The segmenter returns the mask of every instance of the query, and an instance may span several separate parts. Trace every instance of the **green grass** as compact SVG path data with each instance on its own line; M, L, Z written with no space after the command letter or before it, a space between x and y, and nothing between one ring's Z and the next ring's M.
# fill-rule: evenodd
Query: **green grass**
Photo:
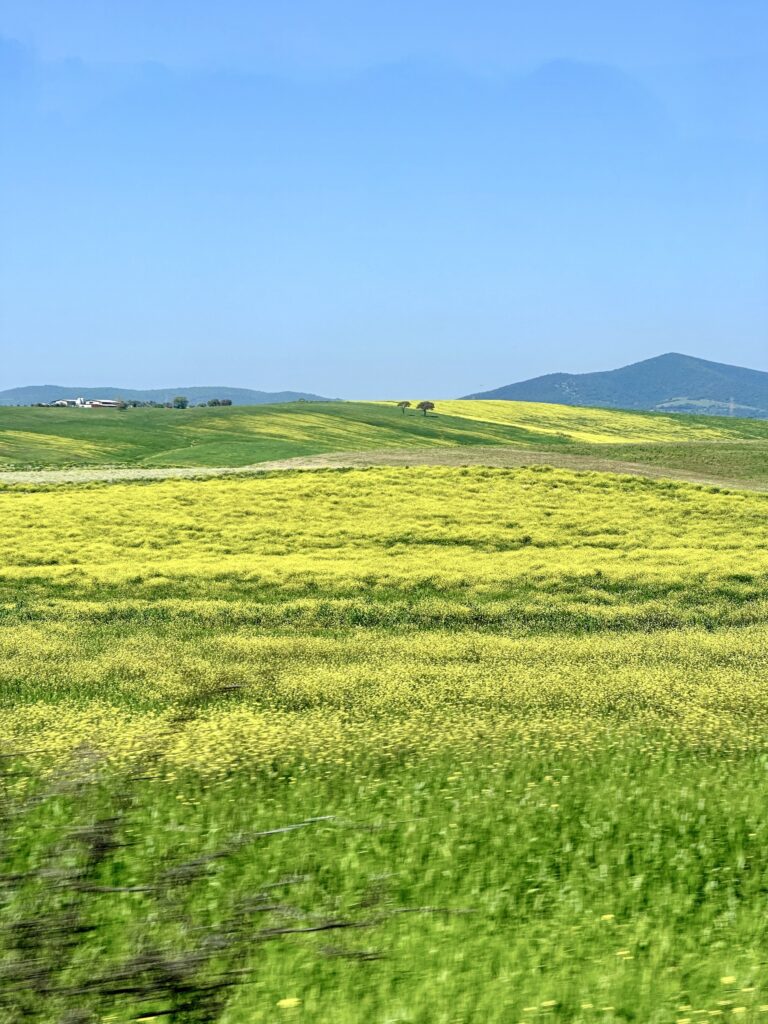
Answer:
M671 469L677 469L712 477L763 484L768 484L768 440L746 436L743 441L647 444L607 444L598 446L575 444L567 449L574 454L592 455L607 459L636 462Z
M32 912L46 934L11 954L13 963L32 953L50 957L49 990L42 1001L33 983L17 995L5 990L12 1007L2 1021L106 1020L121 1024L167 1007L171 1001L157 978L141 978L132 956L171 953L177 966L192 963L186 999L200 1006L206 986L241 972L209 1017L180 1011L159 1021L215 1021L232 1024L279 1021L427 1024L534 1022L667 1022L714 1017L758 1022L768 998L765 969L768 904L765 863L764 762L673 755L650 760L638 742L587 755L550 753L455 760L377 764L374 756L321 775L297 764L293 772L266 772L211 788L192 776L162 781L64 779L18 811L6 849L6 870L31 874L6 906L7 923ZM334 817L301 830L248 841L249 835L326 814ZM276 904L289 929L336 923L343 927L268 936ZM100 828L108 830L109 847L96 863L85 837ZM220 953L195 971L194 956L209 938L223 942ZM144 992L110 994L109 980L126 976ZM81 929L74 957L57 929ZM278 1006L285 999L300 1000L295 1009ZM94 1016L67 1017L75 1007Z

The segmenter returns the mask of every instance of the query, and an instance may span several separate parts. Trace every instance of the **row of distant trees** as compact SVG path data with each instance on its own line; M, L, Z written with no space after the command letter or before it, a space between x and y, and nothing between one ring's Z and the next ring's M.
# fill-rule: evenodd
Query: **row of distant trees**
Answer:
M232 399L227 399L211 398L207 402L199 403L199 407L220 407L232 405ZM189 399L185 396L176 396L169 405L178 409L183 409L189 406Z
M421 401L414 407L426 416L428 412L435 409L435 404L430 401ZM400 408L402 413L405 414L406 410L412 406L412 402L405 400L407 401L401 401L397 403L397 407Z
M134 399L122 404L132 407L165 408L185 409L190 406L189 400L186 396L180 395L173 398L172 402L161 403L153 401L143 401ZM219 407L232 405L232 399L225 399L213 398L205 402L199 403L198 407Z

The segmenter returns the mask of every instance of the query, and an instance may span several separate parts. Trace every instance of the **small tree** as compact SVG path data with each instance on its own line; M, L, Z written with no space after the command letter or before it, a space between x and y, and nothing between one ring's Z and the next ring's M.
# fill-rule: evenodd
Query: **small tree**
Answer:
M176 396L173 400L173 408L178 409L184 409L188 407L189 401L186 396Z
M435 406L434 402L428 401L422 401L417 404L416 408L423 412L424 416L426 416L428 411L434 410Z
M208 400L207 405L210 407L217 407L221 405L221 400L217 398L213 398Z
M411 407L411 401L401 401L397 403L397 407L401 409L402 414L405 414L406 409Z
M232 400L227 398L220 400L220 405L223 406L231 406L232 404Z

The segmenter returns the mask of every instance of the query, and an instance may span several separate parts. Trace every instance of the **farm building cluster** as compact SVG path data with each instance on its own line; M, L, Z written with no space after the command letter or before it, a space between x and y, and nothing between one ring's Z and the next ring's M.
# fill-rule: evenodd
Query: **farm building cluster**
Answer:
M119 400L107 399L99 399L87 400L81 397L70 399L60 399L49 403L53 407L97 408L118 408L125 404Z

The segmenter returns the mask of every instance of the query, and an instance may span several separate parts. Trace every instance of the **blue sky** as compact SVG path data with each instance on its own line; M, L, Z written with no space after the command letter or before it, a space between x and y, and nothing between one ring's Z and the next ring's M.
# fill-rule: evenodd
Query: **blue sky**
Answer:
M493 387L540 373L604 369L671 350L768 370L768 5L762 0L609 0L475 0L262 2L178 0L0 0L0 388L32 383L139 387L211 384L307 390L340 397L450 396Z

